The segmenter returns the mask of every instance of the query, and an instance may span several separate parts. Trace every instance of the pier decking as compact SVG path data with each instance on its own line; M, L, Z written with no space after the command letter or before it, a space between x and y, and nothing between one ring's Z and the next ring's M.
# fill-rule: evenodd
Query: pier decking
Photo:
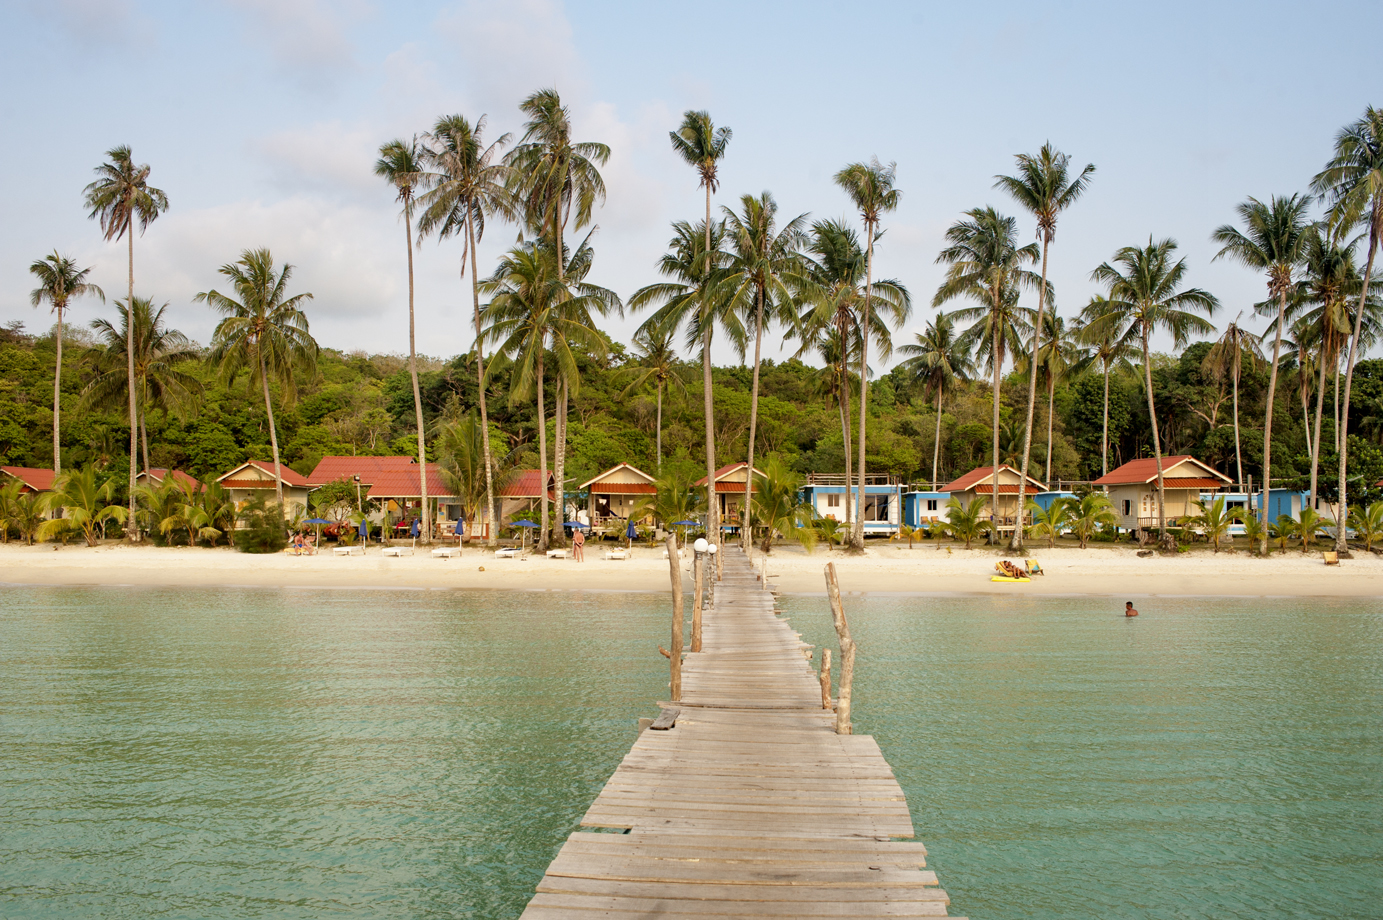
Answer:
M822 709L822 691L803 651L808 648L774 611L773 601L740 551L727 548L724 579L715 589L715 605L705 614L702 651L686 655L681 702L667 703L661 723L642 733L582 820L582 827L625 829L623 834L577 831L570 836L540 882L522 920L629 920L651 917L704 920L750 917L945 917L949 900L926 865L923 844L892 839L915 836L904 794L872 737L836 734L833 714Z

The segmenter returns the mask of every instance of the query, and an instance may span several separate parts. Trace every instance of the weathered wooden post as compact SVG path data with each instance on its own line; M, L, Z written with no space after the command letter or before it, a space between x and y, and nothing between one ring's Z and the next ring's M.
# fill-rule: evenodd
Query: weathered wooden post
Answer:
M823 647L821 666L819 678L820 682L822 699L822 708L829 711L832 707L831 692L831 650Z
M702 625L705 565L705 554L704 549L707 544L704 538L700 538L693 544L694 554L693 568L694 584L694 599L692 619L691 652L700 652L702 648Z
M851 701L855 656L855 646L851 636L841 600L840 591L834 563L828 563L825 569L828 594L841 651L841 669L836 711L836 730L838 734L851 734Z
M683 596L680 563L675 535L669 535L666 542L669 560L673 607L670 661L671 667L671 682L670 699L675 702L680 701L681 689L681 669L683 646Z

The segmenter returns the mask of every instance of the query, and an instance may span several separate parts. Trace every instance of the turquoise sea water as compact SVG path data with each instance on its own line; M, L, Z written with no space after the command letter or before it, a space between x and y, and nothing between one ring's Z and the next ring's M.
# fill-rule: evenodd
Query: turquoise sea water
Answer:
M665 690L666 599L647 595L408 591L320 591L0 588L0 917L504 918L517 916L543 870L633 739L636 721ZM1383 621L1376 603L1147 599L1132 622L1105 600L866 597L847 599L860 652L856 729L875 734L898 775L956 914L977 918L1142 918L1383 917ZM830 626L822 599L785 597L782 605L810 641L826 640Z

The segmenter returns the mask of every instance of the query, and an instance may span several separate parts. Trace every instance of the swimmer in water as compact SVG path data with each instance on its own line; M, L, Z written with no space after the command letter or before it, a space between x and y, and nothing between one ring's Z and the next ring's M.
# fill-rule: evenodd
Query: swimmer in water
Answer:
M1133 606L1132 602L1126 602L1126 607L1124 613L1125 617L1135 617L1139 615L1139 613Z

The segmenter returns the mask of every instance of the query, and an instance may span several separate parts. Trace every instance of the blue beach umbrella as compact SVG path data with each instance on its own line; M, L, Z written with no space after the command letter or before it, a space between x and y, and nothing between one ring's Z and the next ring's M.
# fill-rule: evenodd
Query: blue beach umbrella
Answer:
M369 523L367 518L362 517L359 527L359 533L361 537L367 540L369 535Z
M564 525L565 527L570 528L587 529L591 525L578 521L567 521Z
M681 521L673 522L672 526L698 526L701 522L693 520L685 520Z
M411 537L415 539L420 535L420 519L414 518L411 525L410 532Z
M637 537L637 528L634 521L630 520L626 530L626 535L631 541Z
M538 528L540 525L528 520L521 520L519 521L512 522L513 526L529 529ZM524 544L526 547L526 532L523 539Z
M314 518L305 520L305 523L317 525L316 541L319 546L321 542L320 535L320 525L325 524L331 524L329 520L318 518Z

